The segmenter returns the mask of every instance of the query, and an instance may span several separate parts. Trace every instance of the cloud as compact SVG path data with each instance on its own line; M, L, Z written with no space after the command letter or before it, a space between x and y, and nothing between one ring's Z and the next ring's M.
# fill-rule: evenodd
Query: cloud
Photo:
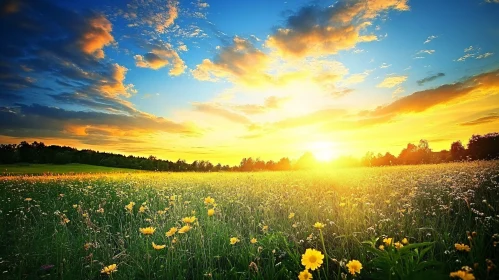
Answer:
M114 38L111 34L112 29L112 25L106 17L102 15L95 15L89 19L84 31L81 35L79 42L81 48L84 53L92 55L100 59L104 58L104 53L103 48L109 45L114 42Z
M480 125L482 124L495 122L499 120L499 115L490 115L492 116L487 116L476 119L471 121L466 122L459 124L462 126L473 126Z
M167 119L142 113L134 115L114 114L98 112L78 111L71 111L59 108L40 105L39 104L27 105L18 104L11 107L0 107L0 134L16 137L24 134L33 136L35 134L44 135L52 137L72 137L76 136L84 138L91 134L110 134L120 136L150 134L158 132L162 132L186 135L191 136L198 136L203 132L198 128L192 124L184 123L177 123Z
M386 106L379 107L370 113L373 116L391 115L395 114L414 113L422 112L428 109L441 104L445 104L459 99L463 100L467 96L476 93L475 99L476 98L485 92L497 92L499 89L499 70L493 70L495 71L480 74L469 78L463 81L452 84L448 84L440 86L434 89L430 89L413 93L412 94L401 98Z
M165 6L164 1L154 0L149 1L133 1L127 5L127 11L122 13L123 18L131 22L131 27L142 27L146 26L159 33L165 33L169 31L169 28L173 26L179 15L179 9L178 2L173 0L168 0Z
M473 50L474 50L473 46L469 46L469 47L464 49L464 52L469 52Z
M391 64L382 63L382 65L380 65L381 70L382 69L387 68L393 65Z
M417 81L417 84L420 86L424 85L425 83L430 82L438 78L445 76L445 74L443 73L439 73L429 76Z
M143 55L134 55L135 62L137 67L154 69L155 70L160 69L171 64L171 68L169 72L170 76L176 76L180 75L185 72L186 67L185 63L180 57L178 53L174 50L170 44L159 41L150 41L146 43L142 47L150 50L151 51Z
M371 26L371 21L381 14L390 10L407 11L409 7L406 0L383 0L377 1L358 0L354 1L341 1L333 5L324 8L316 6L310 6L304 7L286 19L286 26L277 29L273 34L269 36L266 45L271 48L277 51L284 56L302 57L307 56L315 56L335 54L339 51L354 48L357 43L373 41L378 39L376 35L372 34L365 34L367 27Z
M438 36L432 35L428 37L424 42L424 44L426 44L437 38L438 38Z
M493 55L493 53L488 52L477 56L476 55L476 59L481 59L486 58Z
M436 50L421 50L417 52L416 55L425 53L430 55L436 52L434 51Z
M283 104L287 102L292 98L290 97L284 97L270 96L264 100L264 104L262 105L255 104L233 105L231 107L236 110L244 113L249 115L266 113L272 110L281 108Z
M457 61L462 62L471 57L474 57L475 55L471 53L468 53L466 54L461 57L457 59Z
M347 77L343 82L345 84L353 84L362 83L365 79L370 73L370 71L365 71L362 73L353 74Z
M232 44L221 48L220 51L213 61L209 59L204 59L202 63L196 66L191 72L194 78L203 81L218 81L221 79L227 79L236 82L241 82L248 85L265 83L269 81L270 76L262 72L262 69L266 69L270 59L261 51L255 48L249 41L239 37L234 37Z
M407 76L390 76L388 77L387 77L380 83L375 87L386 88L392 88L406 81L407 80Z
M195 102L191 104L193 105L195 110L208 114L214 115L228 120L233 122L248 125L252 122L245 116L236 112L229 110L225 108L219 104L211 103L205 103Z

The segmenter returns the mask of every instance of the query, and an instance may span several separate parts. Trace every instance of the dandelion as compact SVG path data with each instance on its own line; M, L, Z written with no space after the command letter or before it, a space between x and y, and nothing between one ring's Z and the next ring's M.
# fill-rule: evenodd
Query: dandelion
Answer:
M314 270L320 267L323 262L324 256L320 251L313 249L306 249L305 253L303 254L302 255L301 263L305 266L305 269L309 269Z
M378 249L379 247L379 250L384 251L385 247L384 245L379 245Z
M190 216L192 217L185 217L182 219L182 223L183 222L187 224L190 224L195 222L196 218L195 216Z
M362 270L362 265L360 261L356 260L350 260L346 265L350 273L350 274L355 275L356 273L360 273L361 268Z
M253 244L257 243L257 239L256 238L252 238L250 241L251 244Z
M177 231L182 234L185 233L189 232L191 229L192 228L188 225L186 225L184 226Z
M450 277L457 278L464 280L475 280L475 278L473 274L464 270L458 270L458 271L450 273Z
M171 227L173 228L169 228L171 229L164 234L168 237L174 236L173 235L177 232L177 228L175 227Z
M295 213L290 213L288 216L289 219L291 219L295 217Z
M129 204L125 206L125 209L131 213L133 210L134 205L135 207L135 202L130 202Z
M311 279L313 278L311 273L307 270L309 269L305 269L305 270L300 272L298 276L298 279L301 280L306 280Z
M236 237L231 237L230 239L230 243L231 245L235 245L237 243L241 241Z
M401 249L404 245L403 244L399 242L395 242L394 245L396 249Z
M115 264L111 264L111 265L104 267L101 271L101 273L109 275L112 273L117 271L117 265Z
M151 227L147 227L145 228L140 228L139 230L142 234L146 235L150 235L154 234L154 233L156 229L157 228Z
M321 230L325 227L325 224L318 222L317 221L314 225L314 228Z
M390 246L392 244L393 238L385 238L384 237L383 242L386 246Z
M467 244L462 244L456 243L455 245L455 249L459 251L471 252L469 251L471 250L470 246L466 245Z
M210 209L207 211L207 215L211 217L212 216L215 214L215 210L214 209Z
M409 243L407 238L403 238L401 242L401 243L405 245L409 244Z
M145 213L146 210L148 210L148 207L143 205L141 205L139 209L139 213Z
M264 233L268 231L269 230L269 226L268 225L264 225L262 228L262 230Z
M164 215L166 212L167 211L159 210L157 212L158 215Z
M152 241L152 245L155 250L160 250L165 248L167 246L165 245L158 245L153 242Z
M346 203L342 202L338 204L340 205L338 206L342 207L346 206Z
M214 198L211 198L211 196L209 196L204 199L204 203L205 205L214 204L215 200Z

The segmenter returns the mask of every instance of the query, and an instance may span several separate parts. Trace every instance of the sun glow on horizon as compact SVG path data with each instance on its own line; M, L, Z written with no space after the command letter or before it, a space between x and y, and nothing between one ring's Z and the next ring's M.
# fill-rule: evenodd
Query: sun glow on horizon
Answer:
M326 141L316 141L318 142L313 142L308 145L308 149L314 156L318 161L327 162L325 161L330 161L334 158L333 157L337 156L337 151L335 150L334 143Z

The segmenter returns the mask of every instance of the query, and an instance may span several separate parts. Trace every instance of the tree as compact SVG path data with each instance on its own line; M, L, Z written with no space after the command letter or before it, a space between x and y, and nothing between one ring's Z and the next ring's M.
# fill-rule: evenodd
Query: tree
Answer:
M462 160L465 158L466 154L466 150L464 146L462 145L461 141L456 141L451 144L451 146L450 151L452 160L456 161L457 160Z

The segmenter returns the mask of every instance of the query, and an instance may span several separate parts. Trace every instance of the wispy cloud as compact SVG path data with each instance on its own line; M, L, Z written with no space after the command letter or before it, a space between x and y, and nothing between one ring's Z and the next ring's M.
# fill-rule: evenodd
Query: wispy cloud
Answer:
M491 116L487 116L483 117L473 120L459 124L462 126L474 126L499 121L499 115L489 115Z
M407 80L408 76L405 76L402 75L398 76L389 76L385 78L382 82L377 85L377 87L384 88L392 88L399 85Z
M428 37L424 42L424 44L426 44L437 38L438 38L438 36L432 35Z
M438 74L431 75L426 77L422 79L417 81L417 84L420 86L424 85L425 83L430 82L438 78L445 76L445 74L443 73L436 73Z

